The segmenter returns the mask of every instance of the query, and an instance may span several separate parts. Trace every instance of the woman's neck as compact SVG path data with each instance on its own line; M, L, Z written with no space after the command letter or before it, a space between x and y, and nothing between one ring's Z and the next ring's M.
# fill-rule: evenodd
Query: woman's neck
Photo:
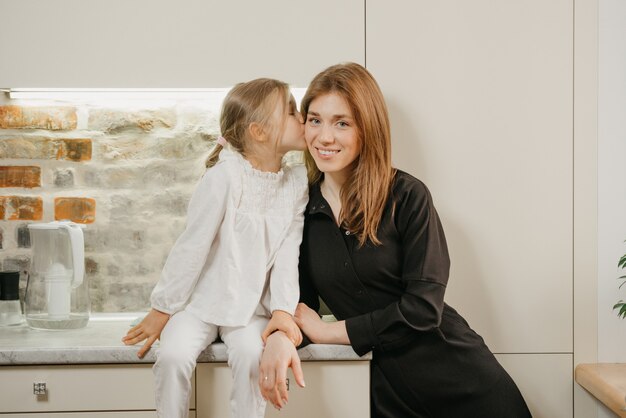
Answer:
M341 190L345 181L339 181L341 180L331 176L330 177L327 173L321 183L321 187L323 195L328 194L330 195L327 197L336 198L340 198Z
M338 176L327 173L326 172L320 186L320 190L323 196L330 206L334 216L336 224L340 226L341 222L340 215L342 207L341 196L341 190L347 179L342 176Z

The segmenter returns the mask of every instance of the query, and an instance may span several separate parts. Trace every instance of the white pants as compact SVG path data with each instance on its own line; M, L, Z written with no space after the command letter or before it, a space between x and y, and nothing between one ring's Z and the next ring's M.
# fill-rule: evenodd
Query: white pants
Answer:
M261 335L267 324L269 319L262 316L253 316L249 324L242 327L219 327L202 321L186 311L181 311L172 316L161 333L160 346L154 367L157 415L162 418L188 417L189 402L191 386L191 378L198 357L203 350L217 338L218 332L228 349L228 363L232 370L233 384L230 401L231 407L231 417L236 418L260 418L264 416L266 403L261 394L258 382L260 358L263 350Z

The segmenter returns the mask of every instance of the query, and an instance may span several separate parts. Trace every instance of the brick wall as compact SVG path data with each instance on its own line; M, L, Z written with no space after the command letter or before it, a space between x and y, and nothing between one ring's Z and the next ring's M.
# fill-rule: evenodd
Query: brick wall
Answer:
M93 311L111 312L147 309L149 295L156 282L170 248L184 226L187 203L197 181L204 171L204 161L218 132L217 110L198 103L178 102L158 107L133 105L73 104L50 103L45 105L0 105L0 261L2 270L19 269L26 273L30 260L30 236L26 227L28 223L68 219L85 225L86 272L89 283ZM25 273L20 287L25 288Z

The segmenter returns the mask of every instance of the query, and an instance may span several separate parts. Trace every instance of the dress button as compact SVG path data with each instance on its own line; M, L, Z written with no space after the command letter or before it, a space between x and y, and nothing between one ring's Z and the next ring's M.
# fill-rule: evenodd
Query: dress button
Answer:
M324 209L326 206L323 204L321 204L320 207L322 209Z
M316 210L316 206L312 206L312 210Z
M362 290L358 290L356 293L358 294L356 295L362 295L363 293L363 291Z
M345 234L346 235L350 235L350 231L346 231Z
M344 267L346 267L347 268L349 264L347 261L345 262L344 263Z

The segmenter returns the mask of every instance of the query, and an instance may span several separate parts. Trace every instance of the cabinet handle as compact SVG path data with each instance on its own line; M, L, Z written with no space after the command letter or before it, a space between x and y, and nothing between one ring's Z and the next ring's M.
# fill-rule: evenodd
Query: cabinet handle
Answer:
M33 383L33 394L36 395L45 395L47 394L47 390L46 383L42 382L35 382L37 383Z

